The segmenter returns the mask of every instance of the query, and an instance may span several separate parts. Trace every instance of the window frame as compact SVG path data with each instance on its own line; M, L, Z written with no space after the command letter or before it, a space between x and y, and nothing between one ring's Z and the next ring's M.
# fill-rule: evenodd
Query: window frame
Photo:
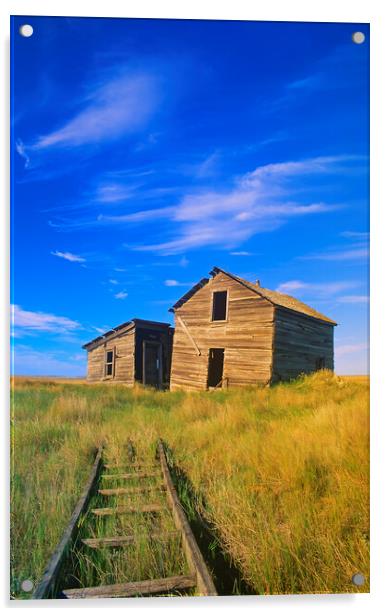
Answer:
M115 368L116 352L116 348L114 347L111 349L105 349L104 368L104 378L107 379L111 379L115 377ZM110 363L108 360L108 354L112 352L112 360ZM108 374L108 366L111 366L111 374Z
M229 296L229 290L227 289L219 289L212 291L211 301L210 320L211 323L223 323L228 321ZM226 295L225 306L225 318L223 319L214 319L214 297L216 293L225 293Z

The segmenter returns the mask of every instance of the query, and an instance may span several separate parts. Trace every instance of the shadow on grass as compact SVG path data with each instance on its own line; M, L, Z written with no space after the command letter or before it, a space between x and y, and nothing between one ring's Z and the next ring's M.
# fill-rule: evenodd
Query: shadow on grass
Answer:
M256 595L255 591L243 578L241 572L233 562L229 554L222 547L219 539L213 527L198 510L197 503L201 504L205 510L205 501L202 495L198 494L186 473L174 463L173 452L167 444L163 442L169 468L178 496L186 514L193 533L206 563L211 571L215 586L219 595Z

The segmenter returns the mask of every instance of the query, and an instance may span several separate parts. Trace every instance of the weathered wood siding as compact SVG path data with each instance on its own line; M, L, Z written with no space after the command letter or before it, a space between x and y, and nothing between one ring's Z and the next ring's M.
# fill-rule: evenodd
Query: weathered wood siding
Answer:
M102 381L107 381L124 382L130 385L134 385L134 362L135 340L135 327L130 330L118 335L93 349L88 352L88 365L87 380L91 382ZM114 351L115 348L115 368L113 376L104 376L105 366L105 355L107 351Z
M301 314L276 307L275 312L273 370L272 381L296 378L300 373L310 373L316 371L318 359L324 358L326 368L334 370L334 347L333 343L334 327L326 322L319 321Z
M230 386L267 383L271 379L273 331L273 318L274 310L272 304L241 284L221 272L194 294L188 301L175 311L175 323L171 375L171 390L181 389L200 390L207 388L208 366L209 348L225 348L223 376ZM228 312L226 321L212 321L212 292L228 290ZM194 342L202 354L198 356ZM180 317L188 330L181 324Z

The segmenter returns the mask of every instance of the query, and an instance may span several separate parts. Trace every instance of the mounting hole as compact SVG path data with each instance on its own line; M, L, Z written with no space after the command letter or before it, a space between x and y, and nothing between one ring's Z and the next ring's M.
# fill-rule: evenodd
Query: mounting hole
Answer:
M23 24L19 29L20 36L27 37L27 38L32 36L33 34L33 27L29 24Z
M362 44L365 40L365 35L363 32L359 31L352 33L352 41L357 44Z
M32 581L28 579L22 582L21 585L22 590L26 592L30 592L32 591L34 586Z
M365 581L365 577L364 575L360 573L357 573L352 576L352 583L357 586L361 586L364 585Z

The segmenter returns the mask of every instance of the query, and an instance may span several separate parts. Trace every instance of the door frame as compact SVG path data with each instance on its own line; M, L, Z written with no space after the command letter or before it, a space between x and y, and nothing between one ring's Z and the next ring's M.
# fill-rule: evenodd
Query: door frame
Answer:
M162 342L156 341L143 340L142 345L142 384L146 386L146 345L150 346L157 347L158 371L158 379L157 388L160 388L162 383L162 375L163 371L162 358Z
M221 381L219 381L219 383L221 382L221 389L223 386L224 379L225 357L225 347L210 347L208 350L207 374L206 384L206 388L209 390L218 387L218 383L216 386L210 386L209 383L209 376L211 359L210 355L210 351L213 350L222 350L223 352L222 372Z

